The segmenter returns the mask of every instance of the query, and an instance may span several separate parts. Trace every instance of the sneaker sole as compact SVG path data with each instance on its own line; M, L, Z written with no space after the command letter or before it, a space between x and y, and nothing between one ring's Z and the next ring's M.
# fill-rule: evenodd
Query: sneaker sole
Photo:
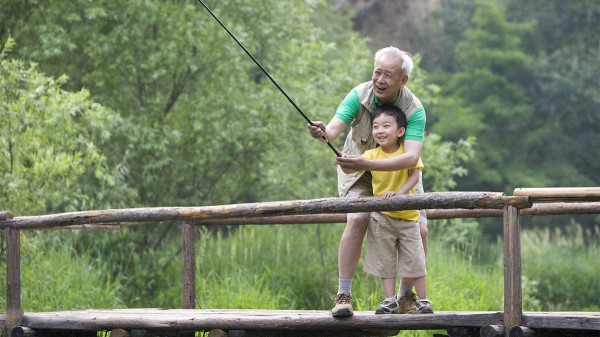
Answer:
M351 310L347 309L341 309L334 313L332 311L332 316L338 318L349 317L353 315L353 313Z

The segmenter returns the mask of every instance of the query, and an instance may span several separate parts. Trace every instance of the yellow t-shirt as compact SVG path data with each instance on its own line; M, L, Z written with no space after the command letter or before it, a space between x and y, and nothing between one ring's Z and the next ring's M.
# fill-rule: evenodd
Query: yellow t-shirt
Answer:
M408 169L396 171L371 171L372 176L373 196L379 196L388 191L396 191L405 183L408 178ZM384 159L396 156L404 153L404 148L402 143L399 149L393 153L386 153L379 147L365 151L362 156L372 160ZM394 218L398 218L406 220L417 221L419 218L419 214L417 210L404 210L402 211L398 211L382 212L382 213ZM415 168L422 170L424 166L420 158ZM414 187L410 190L409 194L414 194Z

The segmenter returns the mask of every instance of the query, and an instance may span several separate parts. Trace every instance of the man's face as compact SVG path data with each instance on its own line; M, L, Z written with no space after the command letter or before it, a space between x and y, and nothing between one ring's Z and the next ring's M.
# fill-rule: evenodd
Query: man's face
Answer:
M403 75L401 59L389 55L385 55L375 62L374 70L372 76L372 80L374 87L374 92L377 98L383 103L390 103L394 102L400 89L404 86L408 79L408 76Z

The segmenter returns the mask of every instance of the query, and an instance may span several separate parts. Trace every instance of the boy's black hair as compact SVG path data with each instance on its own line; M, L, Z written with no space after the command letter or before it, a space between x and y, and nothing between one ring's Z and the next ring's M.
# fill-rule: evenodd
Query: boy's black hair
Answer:
M383 105L376 108L373 114L373 119L382 114L386 114L395 118L399 128L402 127L406 128L407 123L405 114L401 109L394 105Z

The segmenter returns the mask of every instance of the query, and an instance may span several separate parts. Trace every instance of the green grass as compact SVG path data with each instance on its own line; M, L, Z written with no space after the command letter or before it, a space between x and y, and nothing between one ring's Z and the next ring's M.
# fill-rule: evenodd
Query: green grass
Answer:
M76 256L68 245L61 245L46 250L39 240L24 233L21 236L21 287L22 293L21 302L24 311L47 311L94 308L120 308L125 307L118 297L120 289L120 284L102 272L102 267L92 262L92 259L86 256ZM0 306L6 309L5 282L0 282ZM2 272L6 271L5 261L2 261Z
M600 279L598 275L600 268L600 226L586 228L578 224L573 223L562 229L537 228L526 231L521 235L522 253L522 274L536 284L535 295L540 302L539 307L545 311L600 311ZM524 310L533 310L528 308L524 303Z

